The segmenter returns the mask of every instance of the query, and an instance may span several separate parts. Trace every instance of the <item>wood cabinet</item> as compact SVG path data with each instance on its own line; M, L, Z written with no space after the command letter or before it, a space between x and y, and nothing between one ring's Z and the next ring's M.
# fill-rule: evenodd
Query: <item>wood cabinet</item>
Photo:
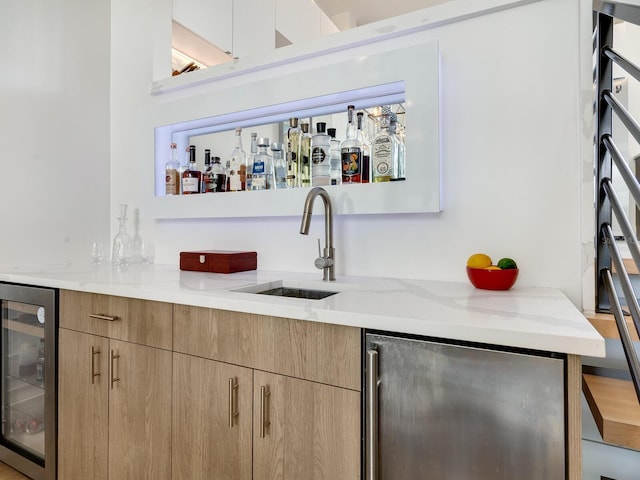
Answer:
M360 330L356 328L176 305L174 312L174 351L174 378L173 433L173 480L210 479L310 479L352 480L360 476Z
M318 480L323 479L347 480L360 478L360 394L356 391L265 372L254 371L254 401L253 480L300 479Z
M173 479L205 480L214 479L251 480L252 432L252 398L251 393L253 386L252 370L246 368L182 354L174 354L173 448Z
M58 478L62 480L91 479L171 480L171 396L172 374L171 333L172 305L76 292L62 291L60 295L59 378Z
M352 480L360 477L360 442L361 339L360 329L312 322L62 290L60 297L59 413L59 480L213 480L289 480L310 479Z

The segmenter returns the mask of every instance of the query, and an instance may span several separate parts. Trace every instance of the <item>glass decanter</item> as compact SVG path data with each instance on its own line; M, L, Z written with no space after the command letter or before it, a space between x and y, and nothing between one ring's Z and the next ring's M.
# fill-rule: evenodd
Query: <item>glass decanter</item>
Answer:
M113 241L112 257L111 257L113 265L126 265L129 263L130 251L130 238L126 230L127 212L128 205L122 204L120 207L120 216L118 217L119 225L119 230Z

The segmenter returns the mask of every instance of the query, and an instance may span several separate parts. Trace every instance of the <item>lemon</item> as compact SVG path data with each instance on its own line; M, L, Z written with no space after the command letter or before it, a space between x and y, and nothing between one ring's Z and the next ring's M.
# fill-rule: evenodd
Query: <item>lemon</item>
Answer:
M479 268L481 269L486 268L492 265L492 260L487 254L477 253L470 256L467 261L467 267L472 268Z
M497 265L502 269L516 269L518 268L516 263L513 259L507 258L503 258L501 259L500 259Z
M490 266L485 268L485 270L494 271L502 270L503 269L499 267L494 265L492 265Z

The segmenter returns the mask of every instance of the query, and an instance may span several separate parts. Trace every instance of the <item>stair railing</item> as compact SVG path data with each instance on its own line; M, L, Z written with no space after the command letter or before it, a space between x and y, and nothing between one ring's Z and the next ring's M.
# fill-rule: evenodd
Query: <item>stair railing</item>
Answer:
M640 183L613 140L612 121L614 113L640 145L640 125L629 112L613 95L613 67L614 63L640 83L640 68L613 49L613 29L615 18L640 26L640 6L613 1L593 0L595 27L595 72L596 100L595 104L596 122L596 134L595 143L596 163L595 168L598 190L596 197L597 244L596 251L596 307L598 311L605 311L613 313L637 397L640 403L640 361L633 345L620 300L620 294L616 289L611 272L612 264L615 268L625 302L636 330L640 333L640 306L611 227L613 214L619 224L636 267L640 270L640 245L635 232L619 200L611 180L614 168L619 172L631 195L634 209L640 204Z

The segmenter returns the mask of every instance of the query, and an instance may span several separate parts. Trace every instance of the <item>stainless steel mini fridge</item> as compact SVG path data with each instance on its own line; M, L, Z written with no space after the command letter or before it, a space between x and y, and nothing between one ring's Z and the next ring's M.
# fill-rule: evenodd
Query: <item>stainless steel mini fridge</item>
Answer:
M566 467L565 423L565 383L566 357L554 354L449 342L437 339L407 338L387 334L369 333L365 337L365 464L363 468L366 480L515 480L564 480Z
M2 376L1 381L1 415L0 460L36 480L54 480L56 476L56 383L57 290L0 282L0 297L2 326L0 348Z

